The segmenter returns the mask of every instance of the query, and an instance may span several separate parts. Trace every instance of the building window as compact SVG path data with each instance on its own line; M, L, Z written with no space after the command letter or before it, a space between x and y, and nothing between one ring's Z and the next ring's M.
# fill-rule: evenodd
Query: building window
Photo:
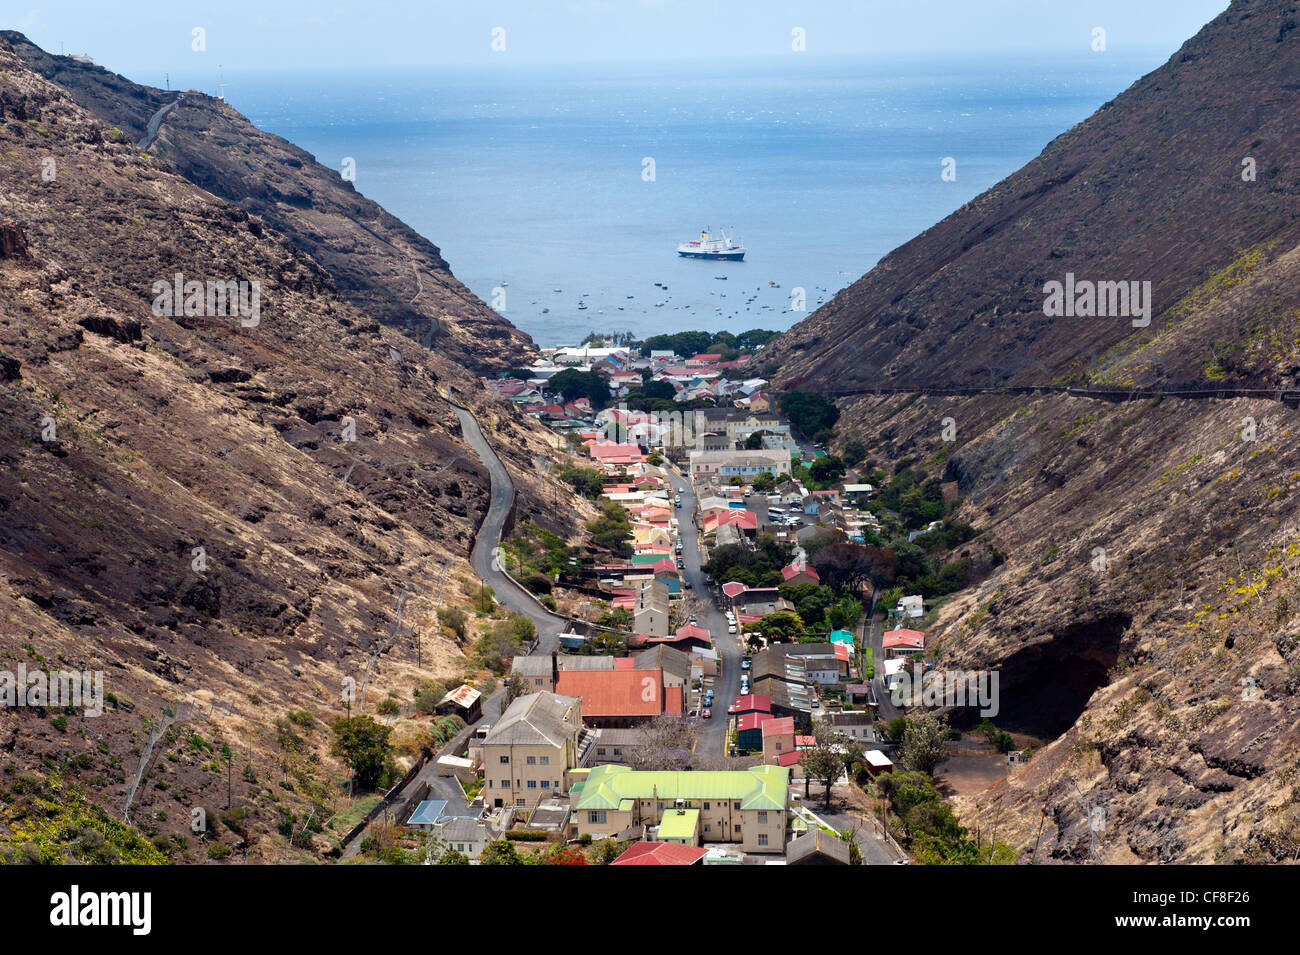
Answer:
M764 833L760 833L758 837L758 846L768 846L768 835Z
M540 756L539 759L541 765L549 765L549 756Z
M526 757L526 765L536 765L536 757L531 755Z
M527 788L532 789L537 789L537 780L527 780Z
M763 824L767 823L767 815L768 815L766 811L759 811L757 815L758 816L757 821L759 824Z
M606 824L606 811L602 810L600 811L589 811L588 816L588 822L591 824Z
M542 780L541 783L541 789L549 789L551 785L550 780Z
M741 826L737 825L734 831L735 836L740 837L742 833L742 829Z
M516 798L516 806L522 806L526 805L526 800L523 798Z
M509 755L500 755L499 760L500 764L509 764Z
M710 803L706 801L703 805L704 810L706 811L710 810Z
M597 756L605 756L607 751L602 747L598 747L597 752Z
M739 810L741 807L741 803L740 801L736 801L735 803L734 801L734 809Z
M505 778L502 782L502 788L510 788L510 780Z

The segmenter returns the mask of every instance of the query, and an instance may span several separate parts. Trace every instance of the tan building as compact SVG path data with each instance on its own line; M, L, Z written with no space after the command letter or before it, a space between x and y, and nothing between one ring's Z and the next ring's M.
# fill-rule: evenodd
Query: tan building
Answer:
M485 805L533 807L546 798L566 792L565 781L567 770L585 764L596 735L583 729L580 699L541 691L516 698L493 726L482 745L485 784L483 790Z
M575 807L573 818L578 834L604 839L636 826L660 826L667 815L671 827L674 811L681 809L698 811L695 831L703 842L739 843L746 853L783 853L787 822L789 771L785 767L765 765L734 771L634 771L625 766L603 765L592 768L583 784L569 795Z

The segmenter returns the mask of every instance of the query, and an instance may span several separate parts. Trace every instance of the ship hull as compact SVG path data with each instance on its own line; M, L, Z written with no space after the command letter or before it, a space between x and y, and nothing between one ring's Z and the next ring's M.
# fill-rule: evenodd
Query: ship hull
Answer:
M704 252L696 251L687 251L679 249L678 254L683 257L714 260L719 260L740 261L744 259L745 251Z

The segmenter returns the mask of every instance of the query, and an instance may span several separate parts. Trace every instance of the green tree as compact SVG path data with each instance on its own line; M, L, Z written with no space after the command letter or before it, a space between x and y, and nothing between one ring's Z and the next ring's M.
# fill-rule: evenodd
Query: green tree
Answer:
M557 373L547 381L547 388L552 391L558 391L567 403L586 396L595 411L601 409L609 404L611 397L608 385L604 377L597 373L569 368Z
M520 865L524 864L511 840L502 839L488 842L480 854L480 863L484 865Z
M759 633L770 640L791 640L803 633L806 629L803 621L797 612L786 610L782 610L766 614L754 626Z
M344 760L350 768L358 788L364 791L371 791L378 785L391 754L390 734L391 728L378 723L368 716L340 717L332 725L334 739L331 750L334 755Z
M814 481L820 484L827 485L833 484L844 476L846 469L844 463L838 456L828 455L817 459L810 465L809 470Z
M813 732L816 742L812 748L803 750L800 760L807 778L814 780L825 786L825 808L829 809L831 805L832 786L843 770L843 761L840 751L840 740L829 723L820 720L813 723Z
M782 395L778 402L778 408L789 418L791 423L801 434L815 441L821 441L828 437L831 429L839 418L839 409L831 402L822 396L814 393L796 391Z
M901 755L904 762L911 769L929 774L940 764L949 758L946 744L947 730L946 718L939 718L930 713L925 713L917 717L909 720L904 734Z

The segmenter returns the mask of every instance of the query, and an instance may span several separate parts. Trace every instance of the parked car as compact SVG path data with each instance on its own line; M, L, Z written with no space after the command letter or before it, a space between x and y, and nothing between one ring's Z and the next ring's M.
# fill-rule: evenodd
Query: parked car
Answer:
M748 670L752 668L752 660L747 657L741 660L741 669Z
M728 628L728 633L732 635L737 634L737 627L735 622L730 622Z
M678 557L676 560L676 567L679 569L684 569L684 558Z
M705 707L701 713L702 718L707 719L711 718L711 709Z
M683 589L693 589L693 585L691 583L689 579L683 579L681 583Z

